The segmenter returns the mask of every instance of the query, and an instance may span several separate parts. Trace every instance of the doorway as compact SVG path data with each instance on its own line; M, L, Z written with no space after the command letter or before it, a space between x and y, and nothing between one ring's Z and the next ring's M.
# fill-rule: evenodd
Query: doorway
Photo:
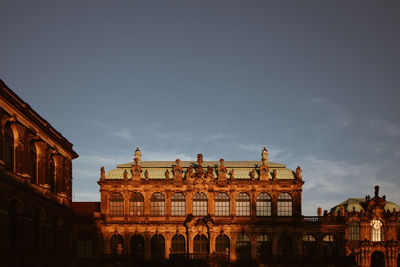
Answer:
M376 251L372 254L371 259L371 267L385 267L385 257L384 253L383 253L379 251Z

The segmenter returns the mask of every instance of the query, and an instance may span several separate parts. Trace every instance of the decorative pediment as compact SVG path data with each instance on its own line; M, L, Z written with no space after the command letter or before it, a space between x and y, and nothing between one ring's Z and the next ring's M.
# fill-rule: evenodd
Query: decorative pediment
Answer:
M181 165L180 167L180 160L178 159L176 159L176 164L173 168L174 181L182 181L183 173L183 169Z
M138 165L138 160L139 162L138 158L136 158L134 159L135 163L132 167L131 169L132 175L132 181L140 181L141 177L141 166Z
M268 180L269 168L265 163L266 161L267 160L263 158L262 161L262 165L259 166L260 176L259 180L262 181L266 181Z

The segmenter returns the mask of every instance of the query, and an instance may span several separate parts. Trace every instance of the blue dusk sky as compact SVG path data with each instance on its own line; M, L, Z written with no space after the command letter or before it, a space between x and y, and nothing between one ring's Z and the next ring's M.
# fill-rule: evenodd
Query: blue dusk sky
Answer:
M195 160L197 154L202 153L205 160L259 160L262 147L267 146L272 161L286 164L291 170L301 165L305 182L303 193L303 214L315 215L318 206L327 209L348 198L373 194L373 186L379 185L389 201L400 202L400 1L323 1L319 0L285 1L167 1L17 1L1 0L0 5L0 78L25 101L66 137L80 156L73 161L73 197L75 201L99 201L99 168L104 165L107 171L119 164L132 161L135 146L142 148L143 160Z

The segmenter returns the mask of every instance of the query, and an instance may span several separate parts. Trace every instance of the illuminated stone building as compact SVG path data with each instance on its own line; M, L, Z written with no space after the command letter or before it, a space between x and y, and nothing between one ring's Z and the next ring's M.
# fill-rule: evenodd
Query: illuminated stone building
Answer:
M66 266L71 251L70 246L70 228L73 212L71 208L72 194L72 174L71 161L78 156L74 151L71 144L45 120L26 103L22 100L0 80L0 266Z
M101 206L89 208L90 203L81 203L80 211L92 211L92 220L79 225L85 231L77 233L76 237L81 248L80 255L85 257L85 253L92 255L94 251L88 252L94 245L109 257L123 258L128 261L141 259L154 260L168 259L172 261L199 260L222 262L246 261L269 266L282 266L308 264L315 266L372 266L397 266L398 251L399 209L394 203L387 202L376 193L374 198L367 198L363 200L349 200L337 206L329 212L318 209L318 216L306 217L301 214L301 200L303 180L300 167L293 171L280 164L268 160L268 151L263 148L260 161L204 161L201 153L197 157L197 161L142 161L140 149L135 150L134 162L119 165L106 173L102 167L99 181L101 196ZM380 265L383 257L386 264Z

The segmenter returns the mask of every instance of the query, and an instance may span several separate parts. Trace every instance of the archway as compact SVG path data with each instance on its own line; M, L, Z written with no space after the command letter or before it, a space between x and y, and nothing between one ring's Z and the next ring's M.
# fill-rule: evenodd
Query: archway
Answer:
M383 253L379 251L376 251L372 254L371 259L371 267L385 267L385 257L384 253Z

